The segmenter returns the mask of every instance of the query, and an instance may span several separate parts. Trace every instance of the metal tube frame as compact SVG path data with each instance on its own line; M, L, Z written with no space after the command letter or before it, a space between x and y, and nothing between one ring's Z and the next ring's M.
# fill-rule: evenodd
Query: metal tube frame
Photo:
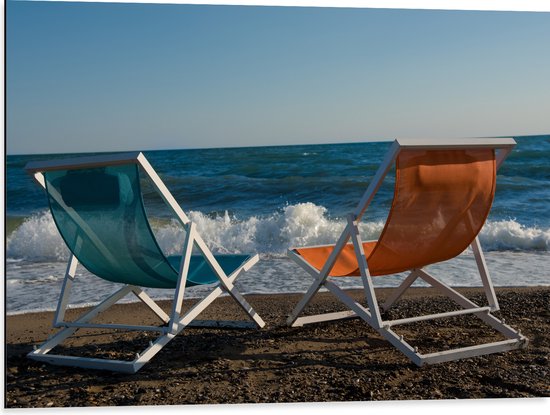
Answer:
M482 139L458 139L446 141L430 140L395 140L356 208L348 218L348 223L322 269L318 270L312 266L292 248L287 252L289 257L314 278L314 282L288 317L287 324L291 326L301 326L313 323L360 317L417 365L437 363L526 347L528 339L519 332L493 316L490 312L499 310L498 302L478 237L472 241L471 246L487 300L489 305L485 307L478 306L452 288L444 284L429 274L423 269L412 269L400 286L394 289L383 305L379 306L359 233L358 224L397 157L402 149L446 149L469 148L491 148L499 150L496 155L497 170L516 144L512 138L484 138ZM425 354L421 354L401 337L391 330L393 326L415 322L461 315L472 314L505 336L507 340ZM454 311L394 320L382 320L380 308L385 311L395 304L419 277L450 298L462 308ZM350 238L352 241L360 272L368 307L364 307L354 300L335 284L329 280L330 272L338 256ZM298 317L322 286L329 291L351 310L348 311Z
M266 324L238 291L234 284L237 277L251 268L260 259L257 254L250 257L228 277L225 273L212 253L197 231L195 224L191 222L142 153L130 153L28 163L25 168L44 189L46 187L43 172L50 170L88 168L92 167L133 163L138 164L145 172L157 191L174 213L186 231L186 237L182 251L184 259L180 267L170 315L166 313L139 287L132 285L125 285L93 308L72 322L64 321L65 312L69 304L70 293L79 261L73 254L70 255L54 318L53 327L62 329L28 354L28 358L53 364L85 368L98 369L129 373L135 373L153 358L167 343L188 326L201 327L262 328ZM51 354L49 352L81 328L100 329L115 329L160 332L160 336L131 361L90 358ZM106 310L128 294L133 294L156 314L163 326L149 326L118 324L96 324L91 322L98 314ZM182 315L182 309L190 259L193 247L196 246L220 281L210 293ZM200 313L224 292L228 293L252 320L251 322L244 321L196 320Z

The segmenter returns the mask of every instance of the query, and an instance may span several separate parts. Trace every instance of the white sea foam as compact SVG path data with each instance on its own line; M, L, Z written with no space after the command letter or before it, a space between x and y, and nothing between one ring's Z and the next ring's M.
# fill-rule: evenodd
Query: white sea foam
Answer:
M341 218L333 218L329 216L325 207L309 203L302 203L288 206L266 217L256 217L242 218L231 216L227 213L214 217L195 211L189 212L189 216L206 242L215 253L247 253L256 252L277 257L284 256L288 247L334 243L345 226L345 221ZM6 248L8 261L26 260L35 262L48 261L65 261L68 257L68 251L56 228L50 213L45 212L28 217L8 238ZM550 228L527 227L513 220L487 222L481 232L480 237L483 248L489 251L550 251ZM160 246L167 255L178 254L182 249L184 234L181 226L175 221L155 226L154 231ZM383 221L360 223L360 230L364 240L376 239L383 228Z
M531 250L550 251L550 228L546 229L541 229L537 227L526 227L519 223L513 220L507 220L505 221L496 221L486 223L480 234L481 242L485 249L494 250L520 250L529 251Z
M68 256L68 250L58 231L51 215L48 211L28 217L8 238L6 245L6 255L8 259L24 259L38 261L58 260L59 261L66 260Z

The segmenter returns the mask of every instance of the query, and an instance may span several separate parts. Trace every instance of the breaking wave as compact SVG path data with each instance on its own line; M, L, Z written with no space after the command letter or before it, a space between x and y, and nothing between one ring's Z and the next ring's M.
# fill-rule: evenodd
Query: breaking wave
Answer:
M329 216L326 208L312 203L301 203L288 206L266 217L256 217L240 218L227 213L213 217L196 211L191 211L188 216L197 226L198 231L209 246L216 253L251 253L256 252L276 257L285 255L288 247L334 243L345 226L345 220L341 218L333 218ZM11 233L7 240L6 252L8 260L51 261L62 261L67 259L68 251L58 232L50 212L46 211L26 218L20 226ZM481 232L480 237L483 248L490 251L550 251L550 228L527 227L513 220L487 221ZM181 252L184 236L184 231L177 221L152 220L152 225L159 244L167 256ZM363 240L376 239L383 228L383 221L361 223L360 228Z

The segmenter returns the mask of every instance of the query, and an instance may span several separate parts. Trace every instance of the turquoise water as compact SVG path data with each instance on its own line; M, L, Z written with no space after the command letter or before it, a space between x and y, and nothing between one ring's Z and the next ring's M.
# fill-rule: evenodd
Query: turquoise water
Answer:
M245 292L293 292L306 290L309 280L284 256L290 246L332 243L343 227L345 214L354 209L391 143L367 143L187 150L143 151L182 207L197 224L202 236L216 253L260 253L262 260L243 280ZM533 137L516 137L518 144L498 173L496 196L492 210L480 237L489 262L494 261L499 273L494 275L496 285L537 285L550 283L550 135ZM7 300L8 312L53 307L63 274L67 251L48 212L45 194L22 169L29 160L63 158L69 155L7 156ZM177 254L181 248L183 233L153 189L144 182L146 208L161 247L167 255ZM393 175L391 171L360 226L365 238L376 238L383 226L393 196ZM463 275L470 259L466 253L448 273L451 283L479 285L477 280L470 280ZM75 297L76 303L95 302L101 295L83 287ZM397 280L387 279L379 284L393 284ZM82 279L92 278L83 270ZM352 279L346 283L353 287L356 281Z

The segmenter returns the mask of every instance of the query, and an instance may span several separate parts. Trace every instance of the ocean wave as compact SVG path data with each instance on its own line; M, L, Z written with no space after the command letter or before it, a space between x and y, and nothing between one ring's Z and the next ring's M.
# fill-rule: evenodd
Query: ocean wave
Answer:
M68 256L68 250L56 227L51 214L47 211L29 217L18 227L11 233L6 242L6 257L9 259L24 259L38 261L49 261L54 260L59 261L66 260Z
M345 227L345 219L330 217L326 208L312 203L300 203L293 205L289 205L269 216L240 218L227 212L214 217L192 210L188 215L197 226L198 231L214 253L258 253L276 257L285 255L288 248L295 246L318 245L333 243ZM7 238L6 250L8 262L22 259L34 261L63 261L68 259L68 250L58 232L49 210L29 217ZM550 229L524 226L513 219L512 220L488 221L480 233L480 239L484 250L505 251L511 250L528 251L550 251ZM152 221L153 229L160 246L166 255L175 255L181 252L184 238L184 231L177 221ZM384 223L380 221L360 223L361 236L365 240L376 239L382 231Z
M535 250L546 251L550 251L550 228L546 229L541 229L537 227L527 227L513 220L505 220L501 221L488 221L484 226L480 234L480 240L484 249L489 250L501 251L508 250L517 250L530 251Z

